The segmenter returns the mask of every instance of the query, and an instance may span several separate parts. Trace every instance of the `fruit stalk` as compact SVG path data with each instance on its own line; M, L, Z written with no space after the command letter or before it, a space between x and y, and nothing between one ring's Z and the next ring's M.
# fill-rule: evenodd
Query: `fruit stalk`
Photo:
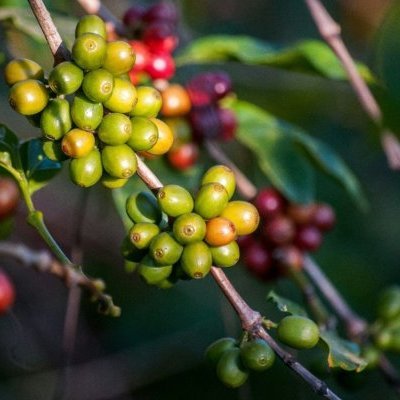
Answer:
M11 257L25 266L34 268L40 272L48 273L53 275L65 282L67 286L76 285L86 289L90 292L94 300L98 301L102 312L114 316L119 316L120 312L120 308L113 304L111 297L103 293L104 285L103 281L94 281L73 268L70 264L64 265L53 258L48 252L42 251L35 251L21 244L17 244L8 242L0 242L0 254L5 257Z
M342 64L348 76L351 85L360 103L364 110L376 125L381 134L381 142L387 158L389 166L395 170L400 170L400 144L394 134L389 130L383 126L383 114L376 100L372 94L368 86L361 76L357 69L356 65L341 37L341 28L332 18L319 0L304 0L307 6L322 38L326 41Z

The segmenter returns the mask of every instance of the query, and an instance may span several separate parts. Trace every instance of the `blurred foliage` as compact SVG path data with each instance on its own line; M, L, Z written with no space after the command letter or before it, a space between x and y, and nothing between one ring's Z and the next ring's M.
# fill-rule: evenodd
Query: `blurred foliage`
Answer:
M76 345L69 376L71 385L65 394L76 400L91 399L175 399L189 396L193 399L263 399L267 397L285 399L318 399L308 387L279 363L271 370L251 378L249 384L238 392L224 388L202 362L203 349L212 341L223 336L239 336L241 326L211 279L195 282L182 282L169 292L147 287L138 278L125 275L118 247L124 234L118 215L112 207L111 194L100 187L91 190L85 217L81 223L85 270L90 275L103 277L123 313L119 320L106 319L93 312L93 308L84 295ZM334 149L359 178L370 204L369 214L358 213L345 191L315 168L313 190L316 198L331 203L337 211L338 225L316 256L328 275L358 312L372 319L376 293L387 284L398 280L398 221L400 217L398 173L390 172L376 136L347 82L322 79L323 73L305 74L264 65L244 65L221 61L234 59L251 64L259 64L239 48L232 52L225 49L221 59L204 66L188 64L180 70L179 81L205 68L224 68L231 74L239 98L256 104L276 119L287 121L307 133L314 146ZM5 400L54 398L63 357L61 342L67 290L52 278L38 274L2 260L3 265L14 279L17 290L17 301L14 311L15 317L0 318L0 398ZM255 0L251 4L234 0L198 2L187 0L182 3L184 14L184 40L212 33L253 36L279 53L287 45L291 56L283 60L300 60L315 71L324 71L323 58L301 54L295 43L319 37L303 3L296 0L278 1ZM397 37L399 12L397 7L387 17L375 43L361 42L345 29L344 36L352 51L360 60L371 60L376 53L379 66L375 71L385 87L380 88L382 100L396 116L399 79ZM0 8L4 21L1 32L0 51L8 56L27 56L50 66L51 58L24 1L2 0L0 6L14 7L14 14L7 8ZM51 229L65 248L71 251L76 235L76 210L80 205L81 189L73 187L64 171L47 187L37 193L38 208L44 210ZM331 372L326 381L345 399L395 399L394 395L383 383L378 373L347 374L343 384L343 377ZM271 286L251 277L239 266L229 271L229 277L252 306L273 320L280 315L264 298ZM272 179L261 173L250 152L237 142L222 146L259 187L268 185ZM192 188L198 186L197 177L210 161L205 156L200 167L179 177L161 159L149 162L164 183L182 183ZM6 84L0 83L0 110L3 122L26 139L39 133L8 108ZM72 40L74 16L82 12L75 2L46 1L65 28L65 39ZM20 207L12 239L40 247L44 245L29 228L24 229L25 211ZM289 282L282 280L272 287L284 297L301 303L301 296ZM339 22L347 2L326 2ZM125 196L139 184L139 179L132 179L132 186L115 194L123 205ZM129 3L108 1L108 5L120 16ZM312 360L311 354L298 352L300 359L308 366ZM297 187L308 175L300 170L294 183ZM303 142L286 139L289 148ZM299 146L299 157L308 145ZM388 99L386 88L393 99Z

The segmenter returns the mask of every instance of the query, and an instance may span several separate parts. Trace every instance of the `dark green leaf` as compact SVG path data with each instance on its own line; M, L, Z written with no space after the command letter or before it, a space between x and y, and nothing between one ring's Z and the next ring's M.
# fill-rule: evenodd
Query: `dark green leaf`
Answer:
M236 114L238 121L238 128L236 134L236 139L255 153L260 168L273 184L291 200L300 203L308 203L313 201L314 197L314 172L309 161L302 153L297 145L289 135L287 135L277 119L256 106L246 102L240 101L233 101L230 106Z
M239 124L237 139L251 149L257 154L261 168L271 181L275 185L291 199L297 202L309 202L313 195L313 179L307 159L301 150L302 147L315 165L329 176L334 178L349 194L362 209L367 208L367 201L358 180L340 156L326 144L308 135L298 127L278 119L267 112L247 102L232 100L226 104L234 110L238 118Z
M306 134L299 129L292 126L287 126L288 130L287 132L292 135L297 142L302 146L319 168L328 175L332 177L347 190L348 193L360 208L364 210L368 209L368 203L361 187L360 183L354 174L339 155L335 152L328 145L317 139Z
M316 40L305 40L288 47L281 47L247 36L217 35L212 35L193 41L183 52L177 59L178 65L194 64L201 63L213 63L227 61L236 61L251 65L260 65L307 73L319 75L330 79L341 80L346 80L347 76L342 66L331 49L324 42ZM370 83L375 81L369 69L364 65L358 64L359 70L363 77Z
M13 230L14 226L14 217L6 217L8 218L1 219L0 222L0 240L4 240L8 238L11 234Z
M26 141L20 145L20 153L24 171L29 184L29 189L32 194L47 184L61 169L61 164L48 159L43 152L41 139L35 138Z
M0 165L3 164L3 166L8 167L8 168L12 166L17 169L18 166L18 148L19 142L17 136L9 129L4 125L0 123Z
M294 315L307 316L307 314L305 310L299 305L291 300L288 299L280 296L275 293L274 291L270 291L268 295L267 296L267 300L275 304L276 306L280 311Z
M35 40L42 43L46 42L43 34L30 8L6 7L0 7L0 21L5 21L19 31L22 32ZM52 12L52 17L62 38L66 41L68 45L72 44L74 37L74 32L77 21L77 19L60 15Z
M400 4L395 2L393 7L389 9L385 20L380 29L377 42L377 52L378 72L379 76L385 85L391 96L398 102L400 102L400 80L399 76L400 64L400 44L398 39L400 35Z
M328 363L330 368L338 367L345 370L360 372L367 366L367 362L360 357L360 349L357 344L340 338L335 332L320 332L320 338L324 341L327 346L329 351L328 358Z

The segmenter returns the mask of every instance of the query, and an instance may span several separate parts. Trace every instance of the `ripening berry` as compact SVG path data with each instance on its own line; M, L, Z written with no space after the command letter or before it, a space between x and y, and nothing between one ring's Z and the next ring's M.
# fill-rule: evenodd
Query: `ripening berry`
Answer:
M9 310L9 309L13 304L15 300L15 289L13 284L8 276L5 272L0 271L0 314L2 314Z

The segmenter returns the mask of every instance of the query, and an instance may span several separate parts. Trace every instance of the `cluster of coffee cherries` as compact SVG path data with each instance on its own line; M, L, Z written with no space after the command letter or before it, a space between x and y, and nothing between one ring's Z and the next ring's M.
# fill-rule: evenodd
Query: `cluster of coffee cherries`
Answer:
M136 151L157 155L166 153L173 144L173 135L169 127L162 121L156 118L162 103L161 95L155 88L148 86L134 87L127 74L135 63L135 55L130 45L123 41L106 42L106 28L103 20L94 15L88 15L81 18L76 27L75 38L71 53L73 61L65 61L55 66L45 80L43 70L40 65L31 60L21 59L11 61L5 68L6 82L11 86L9 97L10 105L21 114L33 118L40 127L42 132L44 153L52 160L61 161L71 157L70 174L73 183L83 187L91 186L101 180L105 187L114 188L123 186L136 171L137 167Z
M211 344L206 351L206 358L216 370L218 378L227 386L233 388L237 388L245 383L249 375L249 371L263 371L271 367L275 360L275 353L265 341L257 338L248 339L247 335L244 335L245 340L240 343L233 338L227 337L219 339ZM277 338L284 344L297 350L308 349L315 347L319 340L320 331L317 325L310 319L306 317L295 315L291 315L283 318L277 325Z
M127 214L134 223L123 243L122 254L129 261L138 263L138 273L147 283L169 288L177 279L197 279L205 277L213 265L226 268L235 265L240 257L239 247L236 241L237 236L249 234L257 228L259 221L259 215L253 204L243 201L230 201L235 189L235 177L230 169L222 165L217 165L206 171L201 180L201 186L194 197L183 187L172 184L164 186L158 190L155 197L147 192L135 193L128 197L126 204Z
M175 73L175 62L172 56L172 52L176 49L179 40L177 32L177 25L179 18L178 10L172 2L167 1L163 1L146 8L140 5L134 5L127 10L123 17L123 22L127 31L127 36L135 39L129 42L136 54L137 60L133 68L129 73L131 80L135 84L149 77L154 80L159 79L164 79L169 80Z
M374 340L377 347L382 350L387 351L391 351L396 353L400 353L400 286L395 285L384 290L380 295L378 300L377 315L377 321L373 324Z
M253 202L262 218L259 228L255 234L241 238L239 244L243 253L243 260L248 270L263 280L273 279L284 273L286 268L301 269L305 252L312 252L318 249L322 243L323 233L331 229L335 222L335 213L328 204L316 203L304 205L289 202L280 192L273 188L265 188L260 190Z
M231 110L221 107L220 101L232 91L232 85L229 75L224 72L204 72L195 76L184 86L176 83L160 88L163 101L161 114L173 132L175 138L174 144L167 155L170 165L179 170L186 170L195 164L199 155L199 146L205 139L216 140L229 140L234 137L237 125L235 114Z

